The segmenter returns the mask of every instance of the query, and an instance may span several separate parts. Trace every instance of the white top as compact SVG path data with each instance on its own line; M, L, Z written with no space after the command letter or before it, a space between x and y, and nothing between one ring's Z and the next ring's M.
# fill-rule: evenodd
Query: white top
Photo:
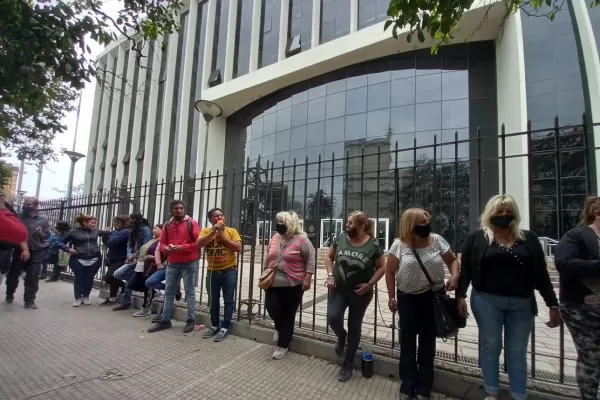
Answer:
M430 285L413 253L411 248L407 247L400 239L396 239L389 250L389 254L397 257L400 261L398 270L396 274L396 284L398 290L406 293L417 294L425 292L430 289ZM419 255L424 266L428 272L435 286L435 290L441 289L444 285L445 274L444 267L445 265L442 256L450 250L450 246L444 238L437 234L433 234L433 244L425 248L415 249Z

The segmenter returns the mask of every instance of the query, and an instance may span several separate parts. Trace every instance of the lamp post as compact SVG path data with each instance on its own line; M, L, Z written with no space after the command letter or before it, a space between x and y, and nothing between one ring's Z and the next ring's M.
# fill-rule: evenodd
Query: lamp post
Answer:
M86 156L84 154L69 150L64 150L63 148L63 153L69 157L71 161L71 165L69 175L69 179L67 191L67 204L70 205L72 194L75 163Z
M223 111L220 106L213 102L206 100L197 100L194 105L195 109L202 114L206 124L204 151L203 165L202 172L202 176L206 175L208 142L210 122L214 119L222 115ZM204 205L203 202L203 191L201 191L200 203L201 207L201 213Z

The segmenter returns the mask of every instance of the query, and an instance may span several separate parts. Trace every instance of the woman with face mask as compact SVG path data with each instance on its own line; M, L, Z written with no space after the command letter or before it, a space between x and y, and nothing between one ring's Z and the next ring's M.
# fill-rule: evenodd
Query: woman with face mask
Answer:
M529 337L538 311L534 290L539 291L550 310L548 327L560 326L557 297L550 279L542 246L538 238L531 232L520 228L521 217L515 199L509 195L496 195L489 200L481 217L481 229L469 234L464 243L461 256L461 269L457 294L459 311L463 316L467 314L466 298L469 285L472 284L471 307L479 329L480 345L480 364L482 369L487 400L499 399L499 358L504 342L511 396L516 400L525 400L527 393L527 351Z
M399 372L401 381L400 399L413 399L416 395L418 399L426 399L431 396L434 374L434 361L436 349L436 328L433 310L435 298L434 292L446 290L451 291L456 289L458 282L459 267L457 259L446 240L441 236L432 232L429 212L419 208L409 208L402 214L400 222L400 238L395 240L390 249L386 265L386 283L389 297L388 306L392 313L398 312L401 332ZM450 273L450 279L444 283L446 265ZM427 272L433 283L433 288L424 272L423 267Z
M325 260L325 264L328 274L326 285L329 289L328 318L328 323L338 338L338 342L335 348L336 353L344 359L338 378L342 382L348 381L352 376L354 368L354 359L359 346L364 315L373 297L373 288L385 272L385 264L383 256L383 250L374 235L374 223L365 212L355 211L348 216L345 232L337 238L329 249L328 255ZM344 315L348 308L348 328L344 330Z
M282 359L287 352L289 344L292 339L295 322L295 316L302 299L303 293L310 289L312 276L315 272L315 250L307 235L302 231L298 217L295 212L282 211L277 214L276 232L270 241L266 263L266 269L275 269L275 277L271 286L266 290L265 301L265 306L275 325L276 332L274 336L274 341L277 347L273 354L273 359Z

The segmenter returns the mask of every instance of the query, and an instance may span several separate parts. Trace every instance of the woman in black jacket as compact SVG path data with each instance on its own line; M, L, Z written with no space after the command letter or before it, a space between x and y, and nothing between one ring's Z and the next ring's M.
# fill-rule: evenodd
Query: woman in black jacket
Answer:
M505 334L505 349L511 396L517 400L525 400L527 390L527 350L529 337L538 311L534 291L538 289L550 311L550 322L546 325L554 327L560 324L557 299L548 272L543 249L537 237L531 232L521 229L519 225L521 220L517 204L511 195L496 195L489 200L481 217L481 229L469 234L464 244L461 256L462 266L456 293L459 303L459 311L464 317L467 313L466 297L469 284L473 285L471 296L471 305L480 333L480 362L484 379L484 386L487 393L486 400L499 399L499 358L503 342L502 337L503 329Z
M79 225L79 227L69 232L65 237L60 247L62 250L70 253L69 266L74 274L74 294L75 300L72 306L77 307L81 305L92 305L89 297L93 285L94 277L98 271L101 265L101 253L97 238L108 235L110 231L101 231L96 228L96 218L88 215L81 214L75 220Z
M555 259L556 267L560 274L560 290L561 298L560 313L572 336L578 355L576 371L576 377L582 400L596 400L600 381L600 224L600 197L589 197L584 204L584 208L582 225L567 232L560 240L555 251Z

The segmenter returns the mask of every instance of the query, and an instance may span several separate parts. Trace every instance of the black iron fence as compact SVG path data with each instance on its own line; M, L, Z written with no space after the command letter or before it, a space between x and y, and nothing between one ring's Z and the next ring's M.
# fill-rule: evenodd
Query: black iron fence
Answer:
M227 224L238 229L244 240L244 249L238 260L237 318L256 324L267 319L263 305L263 294L256 286L276 215L281 210L296 210L317 252L319 268L312 289L306 293L297 320L302 331L310 332L327 340L329 333L326 321L328 291L322 286L326 278L322 260L331 240L344 230L346 215L355 209L366 211L375 222L377 236L387 251L396 236L399 217L408 207L422 207L431 212L434 230L444 236L457 252L469 231L477 228L479 215L488 198L500 192L513 194L519 204L525 225L540 236L556 239L578 223L585 195L596 191L596 146L593 141L593 129L600 129L600 124L589 124L584 114L581 125L561 126L557 117L550 128L513 133L489 134L484 130L435 134L425 145L413 136L405 138L390 132L378 138L350 141L344 144L345 154L320 155L295 161L290 165L273 163L272 159L247 160L245 164L206 173L199 177L190 177L118 187L106 192L42 202L40 212L55 222L62 219L72 223L80 212L98 217L99 228L110 226L113 216L139 211L154 223L162 223L169 217L168 202L179 198L187 204L188 213L198 219L201 225L206 224L206 210L219 206L224 212ZM575 349L563 327L554 331L546 330L541 317L530 338L530 375L533 379L574 386ZM366 317L362 333L383 352L394 355L398 348L394 317L388 310L385 284L380 283ZM459 338L438 345L438 357L443 360L474 366L478 365L477 326L471 321ZM202 256L197 281L198 300L202 308L208 302L204 281L206 267Z

